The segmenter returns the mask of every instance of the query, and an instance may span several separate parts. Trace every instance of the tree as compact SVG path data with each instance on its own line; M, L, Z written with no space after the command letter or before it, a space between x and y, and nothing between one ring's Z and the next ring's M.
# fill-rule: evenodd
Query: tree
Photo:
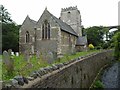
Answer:
M19 39L18 41L19 37L19 30L20 26L15 24L11 18L9 13L7 12L7 8L6 10L2 4L0 7L0 14L2 18L1 20L2 24L2 51L6 50L11 49L14 51L18 51L19 45L19 41L18 43Z
M120 32L117 32L113 37L114 44L115 48L115 53L114 51L115 57L116 60L120 60Z
M86 27L85 31L87 35L88 43L88 44L92 44L91 43L95 46L101 46L99 45L103 44L104 41L103 40L104 31L102 26L98 27L99 26L95 26L87 28Z
M0 22L5 23L11 23L12 21L12 20L9 13L8 14L7 9L5 9L3 5L0 5Z
M12 49L14 51L18 51L19 47L18 48L19 44L19 39L18 41L19 37L19 32L18 34L19 30L19 26L17 26L13 23L9 24L3 24L2 33L2 49L5 50Z

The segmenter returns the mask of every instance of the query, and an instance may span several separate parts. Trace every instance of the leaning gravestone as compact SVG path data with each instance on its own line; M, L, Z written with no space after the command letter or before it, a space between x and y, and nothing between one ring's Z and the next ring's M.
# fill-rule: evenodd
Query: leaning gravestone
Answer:
M3 62L5 65L8 72L12 72L14 68L14 61L12 57L11 59L11 57L7 51L4 51L3 54Z
M46 56L48 63L51 64L53 62L54 58L54 56L52 52L48 52Z

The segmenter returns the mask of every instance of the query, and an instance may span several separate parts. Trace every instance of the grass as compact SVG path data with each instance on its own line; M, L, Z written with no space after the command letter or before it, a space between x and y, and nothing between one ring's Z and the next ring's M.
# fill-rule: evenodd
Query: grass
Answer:
M81 56L86 56L86 55L98 52L101 52L98 50L89 50L91 51L78 52L76 54L70 55L66 55L59 60L57 60L56 59L55 64L58 63L63 63L73 59L77 58Z
M14 70L12 74L10 75L8 75L7 70L6 70L4 65L1 67L3 67L2 70L2 79L4 80L8 80L12 78L17 75L21 75L26 76L31 75L29 74L36 70L38 70L38 69L43 67L50 66L53 64L61 63L66 62L73 59L78 58L78 57L87 55L93 53L99 52L99 50L92 50L90 51L89 51L85 52L87 51L83 52L77 52L76 54L72 55L66 55L59 60L54 60L56 61L51 64L48 64L47 61L42 59L42 57L41 55L39 59L36 58L36 56L32 56L29 61L29 62L24 60L23 56L22 55L18 56L13 56L14 62Z
M101 89L99 88L103 89L104 87L103 83L99 80L97 80L94 84L93 88L98 88Z
M31 72L36 70L40 68L40 67L44 67L48 65L48 63L40 59L39 61L35 56L31 57L29 62L24 60L23 56L21 54L18 58L18 56L14 56L14 70L12 75L8 75L7 73L7 69L6 71L3 65L3 70L2 74L3 80L10 80L8 79L15 77L13 76L19 75L28 76Z
M2 80L2 62L0 61L0 80ZM0 55L0 60L3 60L2 59L2 55Z

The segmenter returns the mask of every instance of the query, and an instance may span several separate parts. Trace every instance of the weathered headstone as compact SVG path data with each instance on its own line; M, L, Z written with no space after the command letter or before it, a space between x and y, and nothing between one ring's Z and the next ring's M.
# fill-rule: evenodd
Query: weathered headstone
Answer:
M16 52L16 56L19 56L19 54L20 53Z
M3 54L3 63L4 63L6 68L8 72L8 73L12 73L12 72L14 69L14 62L13 58L11 58L7 51L4 51Z
M11 55L12 53L12 49L8 49L8 54Z
M14 52L11 52L11 55L14 56L15 55Z
M37 50L36 55L37 59L41 58L40 57L40 52L38 51Z
M51 64L53 62L54 58L53 53L52 52L48 52L46 56L47 58L48 63Z
M10 56L8 52L7 51L3 51L3 63L8 66L10 63Z
M24 56L24 60L28 61L29 63L30 57L29 52L27 51L25 51Z

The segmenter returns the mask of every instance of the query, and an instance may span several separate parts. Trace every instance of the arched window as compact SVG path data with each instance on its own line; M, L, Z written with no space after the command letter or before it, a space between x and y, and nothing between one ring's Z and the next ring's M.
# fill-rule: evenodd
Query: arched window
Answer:
M50 24L48 22L48 39L50 39Z
M47 39L47 34L48 28L47 27L47 23L45 23L45 39Z
M26 43L28 43L30 38L29 33L30 32L26 31Z
M42 39L50 39L50 25L46 19L42 25Z
M44 27L44 23L42 26L42 39L44 39L44 30L45 32Z

